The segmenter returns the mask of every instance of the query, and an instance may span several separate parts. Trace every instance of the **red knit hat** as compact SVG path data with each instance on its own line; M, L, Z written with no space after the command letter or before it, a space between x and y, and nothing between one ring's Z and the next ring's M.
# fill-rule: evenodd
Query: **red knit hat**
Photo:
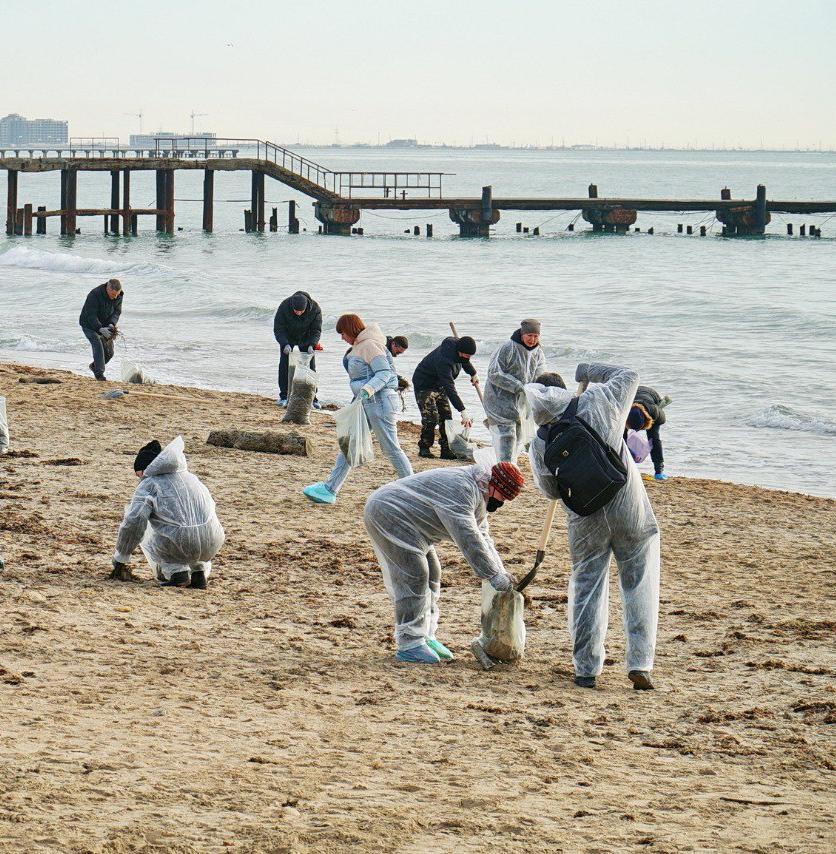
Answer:
M494 486L506 500L512 500L518 496L525 483L524 476L520 470L515 464L508 462L500 462L493 466L491 472L490 485Z

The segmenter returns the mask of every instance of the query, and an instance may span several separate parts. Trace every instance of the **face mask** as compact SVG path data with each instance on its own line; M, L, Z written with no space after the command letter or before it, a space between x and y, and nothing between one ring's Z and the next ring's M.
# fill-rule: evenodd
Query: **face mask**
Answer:
M487 512L492 513L504 504L504 501L500 500L495 497L491 496L487 500L486 506Z

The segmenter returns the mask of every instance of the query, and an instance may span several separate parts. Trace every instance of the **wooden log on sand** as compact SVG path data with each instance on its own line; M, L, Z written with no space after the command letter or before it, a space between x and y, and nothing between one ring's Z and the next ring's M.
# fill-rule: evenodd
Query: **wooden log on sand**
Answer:
M232 430L220 430L211 432L207 440L207 444L241 450L290 455L311 456L313 449L313 444L310 439L296 432L281 433L273 432L256 432Z

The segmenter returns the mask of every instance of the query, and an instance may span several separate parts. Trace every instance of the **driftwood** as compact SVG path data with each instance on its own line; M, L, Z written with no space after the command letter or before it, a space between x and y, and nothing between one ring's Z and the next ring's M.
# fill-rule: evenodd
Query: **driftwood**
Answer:
M215 446L232 448L241 450L290 455L311 456L313 449L313 444L310 439L295 432L282 433L272 432L256 432L232 430L219 430L210 432L207 443Z

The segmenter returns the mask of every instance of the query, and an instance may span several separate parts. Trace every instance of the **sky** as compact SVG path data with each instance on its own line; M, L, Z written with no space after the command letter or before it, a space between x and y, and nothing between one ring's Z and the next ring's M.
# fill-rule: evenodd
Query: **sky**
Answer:
M228 137L254 137L285 143L382 142L406 136L424 143L581 144L682 147L836 148L836 49L836 0L707 0L689 4L667 0L470 0L352 0L280 2L276 0L148 0L128 5L96 0L0 0L4 34L4 82L0 84L0 116L10 113L69 120L71 136L119 136L124 140L142 124L144 131L190 131L194 111L196 128Z

